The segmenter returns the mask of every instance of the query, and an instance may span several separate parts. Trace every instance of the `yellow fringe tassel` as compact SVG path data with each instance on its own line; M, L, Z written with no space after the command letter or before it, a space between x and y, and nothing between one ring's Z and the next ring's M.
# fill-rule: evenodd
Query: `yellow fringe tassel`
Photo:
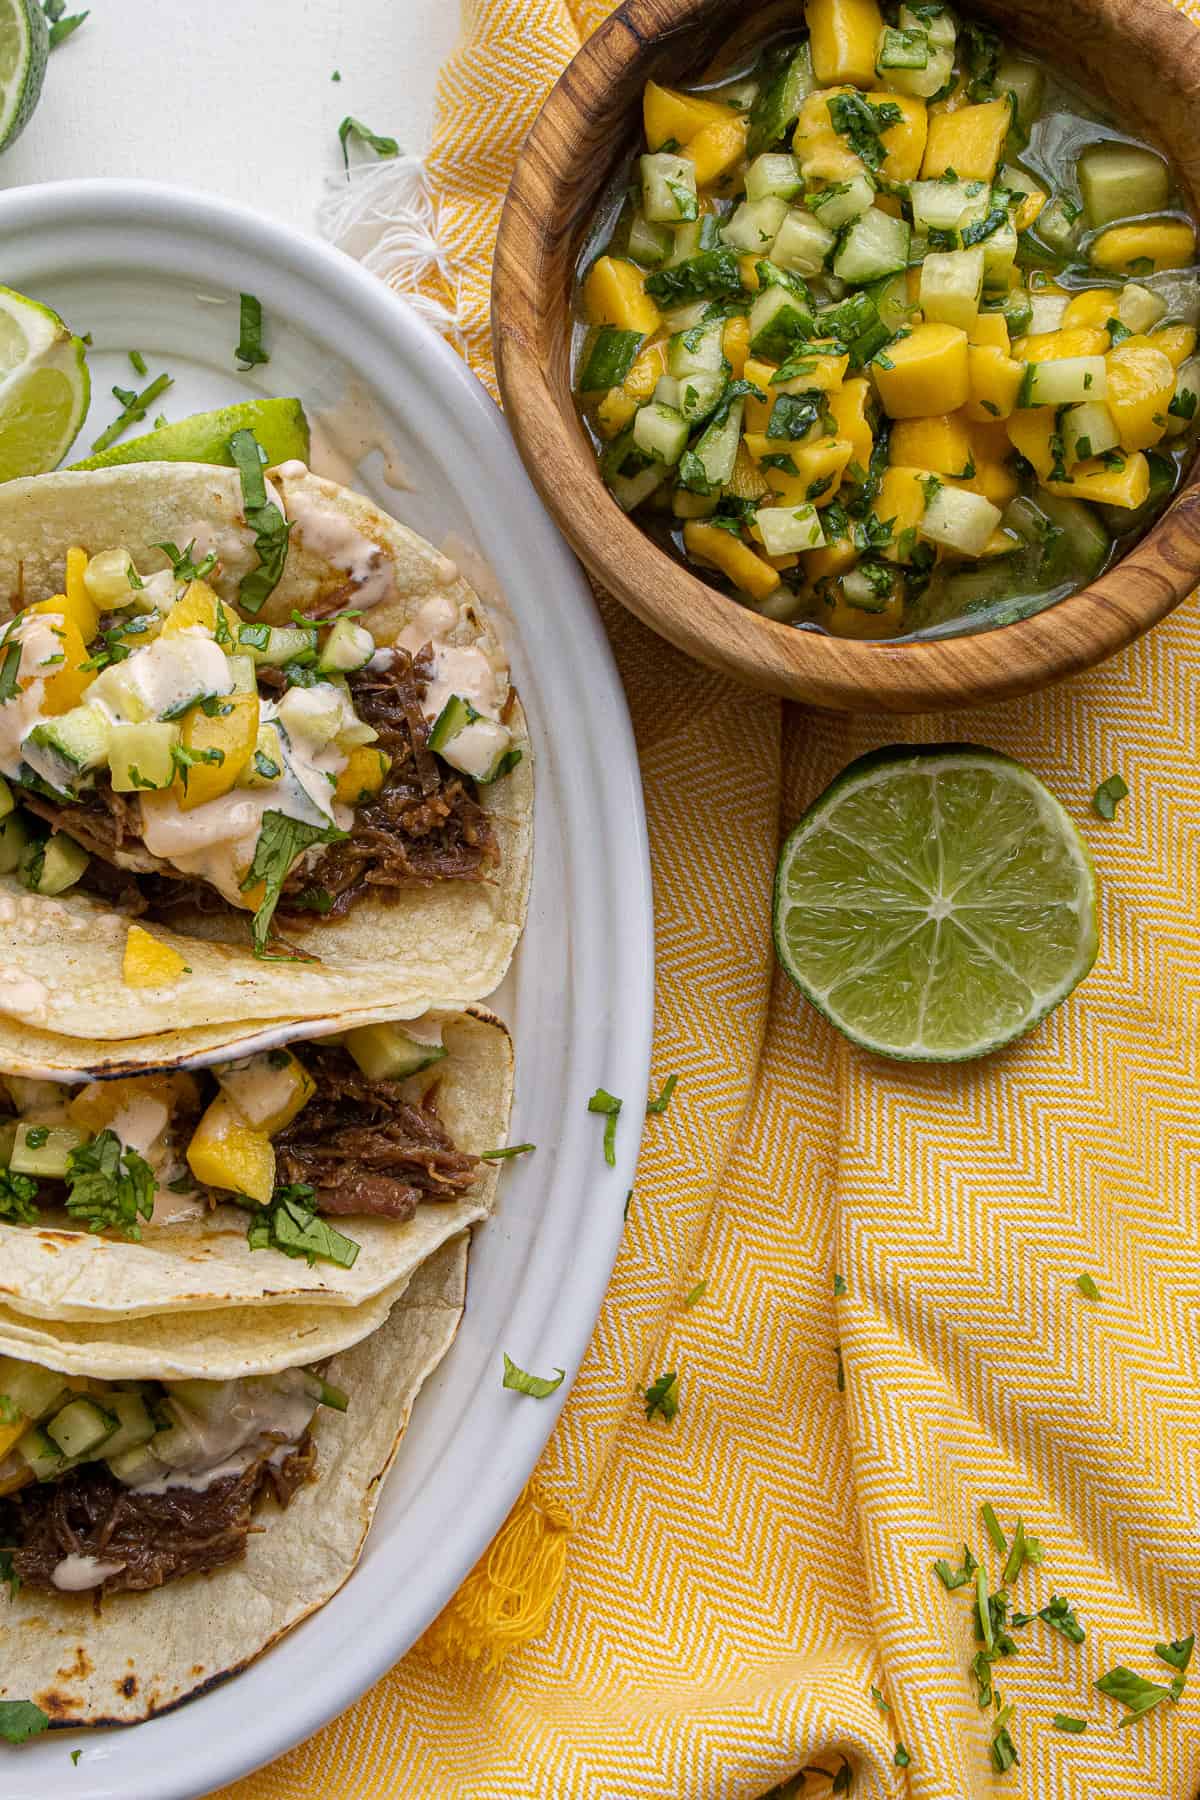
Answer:
M455 1657L474 1661L485 1657L489 1668L497 1667L510 1653L539 1635L547 1624L565 1568L571 1519L568 1514L536 1494L536 1477L530 1481L494 1541L441 1614L428 1629L419 1643L435 1664Z

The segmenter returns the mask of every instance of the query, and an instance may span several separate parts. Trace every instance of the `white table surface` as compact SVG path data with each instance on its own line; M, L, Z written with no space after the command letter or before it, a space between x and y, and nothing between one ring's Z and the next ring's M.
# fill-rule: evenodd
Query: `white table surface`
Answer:
M138 177L175 182L255 206L284 222L311 232L324 180L342 166L336 126L348 112L417 154L428 147L436 73L459 37L459 9L454 0L207 0L196 6L177 0L93 0L86 23L52 55L38 111L16 144L0 156L0 187L84 176ZM69 0L68 12L84 9L89 0Z

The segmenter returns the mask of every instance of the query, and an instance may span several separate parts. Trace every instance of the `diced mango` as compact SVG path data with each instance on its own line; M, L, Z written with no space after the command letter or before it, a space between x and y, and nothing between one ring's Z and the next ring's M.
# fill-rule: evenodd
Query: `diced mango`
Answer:
M1138 274L1145 272L1141 265L1148 263L1153 271L1185 267L1195 259L1195 228L1189 223L1179 220L1165 220L1155 223L1119 225L1107 228L1091 245L1090 258L1095 267Z
M879 639L894 636L903 623L903 595L898 589L890 595L883 607L878 610L869 610L851 603L840 590L840 584L835 588L833 604L826 607L820 620L833 636L861 640Z
M1145 456L1139 451L1129 455L1120 469L1108 466L1099 459L1089 459L1074 466L1069 481L1046 480L1045 485L1051 494L1134 510L1144 504L1149 495L1149 465Z
M932 113L929 118L927 140L921 170L922 178L937 178L952 168L960 180L992 180L1000 160L1011 117L1010 102L1006 97L973 105L967 105L956 111Z
M1093 327L1076 327L1037 334L1026 335L1013 340L1012 355L1024 363L1045 362L1073 357L1104 354L1110 345L1107 331Z
M667 364L668 346L665 340L658 343L644 347L639 353L625 378L622 389L639 405L651 399L659 378L666 372Z
M39 679L45 680L41 710L43 714L57 716L79 704L87 688L95 678L96 672L84 666L88 660L88 650L77 624L66 610L67 602L61 597L36 603L25 611L44 613L58 618L50 627L59 645L54 654L63 659L22 673L18 684L23 690Z
M99 626L99 610L88 591L84 579L89 560L87 551L77 545L68 549L65 565L65 591L71 614L79 628L85 643L90 643L97 634Z
M180 1110L195 1107L199 1092L195 1077L183 1071L90 1082L76 1091L67 1108L69 1121L78 1130L94 1136L111 1127L119 1114L141 1102L154 1101L165 1109L168 1119Z
M1016 534L998 526L984 545L978 556L982 558L990 558L1006 555L1019 548L1022 540Z
M384 752L373 746L354 746L349 754L346 766L338 775L334 791L334 799L343 804L360 805L369 799L381 790L392 759Z
M733 584L754 599L765 599L779 584L777 572L751 547L727 531L700 520L690 520L684 526L684 545L689 556L724 573Z
M584 303L589 323L596 325L607 324L648 335L656 331L660 323L659 311L653 300L644 292L644 273L633 262L602 255L593 265L584 283Z
M843 574L858 562L858 552L850 536L828 542L824 547L805 554L805 569L810 581L814 583L826 578Z
M139 926L133 924L128 930L122 964L122 979L125 985L134 988L152 989L172 984L188 969L183 956L171 946L160 941Z
M891 525L892 537L882 554L888 561L907 562L911 560L915 530L924 513L926 500L925 485L930 479L931 471L919 468L892 465L884 472L873 509L878 519ZM902 545L899 540L907 533L910 541Z
M51 615L68 619L75 625L84 644L88 644L97 636L99 621L98 610L85 589L78 597L60 594L32 603L25 611L30 614Z
M162 626L163 636L171 636L199 627L215 636L223 637L226 630L230 633L231 641L237 642L238 617L221 600L209 584L204 580L196 579L191 581L167 613Z
M980 422L970 418L968 408L958 417L964 422L970 445L970 462L975 469L972 476L956 480L954 484L981 495L997 506L1004 507L1019 492L1019 482L1012 464L1012 446L1003 420L993 418Z
M1010 339L1007 322L1003 314L999 312L980 312L968 333L969 343L974 346L984 346L999 349L1007 357L1010 352Z
M872 104L878 106L886 103L899 108L903 115L903 120L880 133L880 142L886 153L881 172L885 179L899 183L916 179L920 171L927 141L928 115L925 101L918 97L876 89L868 97Z
M1175 369L1170 359L1160 349L1139 346L1130 340L1120 344L1106 356L1107 378L1106 403L1119 433L1122 447L1129 451L1142 450L1156 445L1166 433L1168 410L1175 390Z
M4 1458L20 1439L28 1427L30 1421L18 1413L16 1417L7 1422L0 1422L0 1461ZM5 1487L0 1487L0 1495L7 1491Z
M1194 352L1198 335L1193 327L1181 324L1173 324L1157 329L1149 334L1137 334L1121 341L1121 348L1151 348L1164 354L1177 370Z
M749 353L749 319L744 315L735 315L726 321L723 331L722 345L724 355L730 364L734 379L741 379Z
M1116 316L1120 297L1118 291L1108 288L1091 288L1075 294L1069 302L1062 319L1062 327L1069 330L1079 327L1106 329L1108 320Z
M606 438L614 438L632 422L638 409L638 403L622 386L608 389L596 408L596 420L599 433Z
M865 471L868 467L873 447L873 436L867 414L867 406L871 391L869 381L861 376L846 381L829 395L828 405L837 427L837 436L850 442L852 446L852 459Z
M922 323L910 335L887 346L886 356L891 368L876 360L871 367L883 409L894 419L919 417L942 411L956 411L969 397L968 348L966 333L943 323Z
M807 443L792 443L788 451L795 465L796 474L785 469L767 468L762 471L772 489L787 504L811 504L818 508L829 505L834 499L843 476L853 458L853 445L848 439L827 436Z
M968 350L968 372L970 397L966 409L971 419L1007 418L1014 409L1024 376L1024 365L1001 350L989 344L970 346Z
M821 85L849 82L860 88L869 88L874 85L876 48L884 22L875 0L808 0L806 15L809 30L814 76Z
M737 498L756 501L765 497L771 490L755 458L743 439L738 445L733 470L727 484L727 490Z
M1056 409L1049 407L1019 408L1006 420L1006 431L1012 445L1032 466L1040 478L1048 478L1054 460L1050 442L1056 430Z
M182 751L198 759L189 765L185 755L169 793L181 810L191 810L231 790L255 750L259 724L259 694L239 692L221 696L209 715L201 705L193 706L184 717L181 731Z
M744 119L726 109L725 118L705 126L687 145L686 153L695 165L697 187L704 188L724 178L744 156L748 126Z
M664 87L651 80L646 83L643 96L643 116L646 139L650 152L657 152L663 144L672 140L682 146L688 145L699 132L710 124L727 121L730 109L723 104Z
M896 420L889 441L889 461L893 464L930 470L943 475L963 476L972 459L970 438L965 420L958 413Z
M1027 230L1034 224L1047 203L1048 196L1042 190L1036 190L1026 194L1022 199L1013 217L1013 222L1018 233Z
M757 270L758 257L748 254L738 258L739 277L743 288L748 292L757 292L760 286Z
M818 89L807 97L802 105L793 138L793 149L807 182L822 181L832 184L847 180L863 171L864 166L860 158L848 148L845 140L834 129L829 112L829 101L841 94L854 94L854 87L841 86L830 89Z
M873 203L874 209L895 218L903 218L903 207L901 202L896 196L888 194L878 194Z
M965 72L961 72L954 78L954 84L949 94L938 100L931 100L928 109L931 117L954 113L963 109L970 103L969 87L970 83Z
M275 1183L275 1152L268 1134L246 1125L226 1095L222 1092L212 1101L200 1121L187 1147L187 1162L197 1181L211 1187L243 1194L265 1206L271 1201Z
M256 1130L273 1136L293 1120L314 1095L317 1085L302 1063L289 1050L274 1050L219 1066L215 1071L221 1089L243 1122Z

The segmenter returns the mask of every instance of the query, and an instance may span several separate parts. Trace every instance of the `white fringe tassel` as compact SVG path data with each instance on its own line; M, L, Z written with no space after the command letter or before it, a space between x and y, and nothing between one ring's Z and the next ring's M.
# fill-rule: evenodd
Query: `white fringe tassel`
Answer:
M438 215L426 182L423 159L413 156L352 163L348 174L330 178L318 210L318 224L323 236L381 278L433 327L462 349L458 315L458 280L456 270L440 243ZM421 291L419 284L433 274L438 275L454 297L454 309Z

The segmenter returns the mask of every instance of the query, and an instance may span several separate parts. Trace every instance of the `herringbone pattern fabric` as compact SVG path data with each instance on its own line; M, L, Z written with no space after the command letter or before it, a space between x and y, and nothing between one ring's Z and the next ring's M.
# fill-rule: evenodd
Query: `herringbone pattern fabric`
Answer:
M623 1252L591 1352L538 1473L538 1492L573 1528L565 1579L547 1631L500 1666L435 1662L421 1645L351 1713L295 1754L229 1791L228 1800L385 1800L750 1800L804 1764L852 1764L857 1799L1193 1800L1200 1777L1196 1698L1191 1691L1126 1732L1090 1683L1116 1662L1167 1679L1150 1648L1200 1622L1200 1248L1199 870L1200 616L1194 602L1122 658L1056 692L970 716L882 726L781 710L693 667L606 604L639 738L654 858L659 955L655 1076L681 1075L671 1113L649 1125ZM1046 779L1083 824L1103 883L1102 953L1086 986L1042 1031L985 1064L949 1071L892 1067L851 1050L771 972L768 901L777 834L853 755L887 740L970 737L1020 757ZM548 86L606 7L544 0L464 0L466 42L443 76L438 142L431 159L469 352L486 379L488 265L499 205L517 146ZM1019 1511L1047 1546L1045 1567L1021 1575L1015 1603L1028 1612L1065 1593L1088 1629L1079 1648L1037 1623L1020 1633L1021 1654L998 1667L1021 1767L995 1776L965 1670L975 1648L965 1596L942 1592L930 1564L967 1541L984 1557L978 1508L989 1499L1009 1524ZM681 1373L680 1415L646 1424L638 1393L665 1368ZM1089 814L1091 791L1116 769L1132 790L1112 825ZM1052 1730L1057 1711L1089 1716L1083 1738ZM1087 1270L1103 1296L1089 1303L1074 1283ZM873 1681L891 1698L886 1718L868 1696ZM708 1291L690 1310L681 1299L704 1276Z

